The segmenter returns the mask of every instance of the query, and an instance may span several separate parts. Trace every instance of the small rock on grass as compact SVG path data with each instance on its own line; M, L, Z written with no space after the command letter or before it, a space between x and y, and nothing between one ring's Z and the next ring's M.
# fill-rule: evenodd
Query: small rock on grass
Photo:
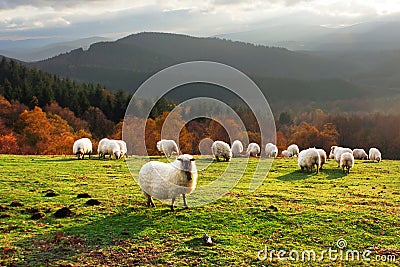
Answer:
M210 237L206 234L204 234L202 238L204 243L203 244L207 246L213 246L216 244L212 241L211 237Z
M2 213L4 214L0 214L0 218L8 218L12 216L8 213Z
M278 210L278 208L273 205L270 205L268 208L273 211L277 212Z
M65 207L62 208L58 210L54 213L54 217L59 218L64 218L72 216L72 212L69 208Z
M48 192L43 196L46 197L53 197L58 196L58 194L54 192Z
M101 203L101 202L95 199L90 199L84 204L91 206L100 205Z

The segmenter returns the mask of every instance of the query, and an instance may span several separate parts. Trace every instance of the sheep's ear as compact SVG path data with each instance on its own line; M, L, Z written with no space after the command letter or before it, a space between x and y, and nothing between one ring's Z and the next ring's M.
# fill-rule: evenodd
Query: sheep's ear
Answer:
M190 161L195 161L195 159L193 158L191 158Z
M182 161L182 158L177 158L177 160Z

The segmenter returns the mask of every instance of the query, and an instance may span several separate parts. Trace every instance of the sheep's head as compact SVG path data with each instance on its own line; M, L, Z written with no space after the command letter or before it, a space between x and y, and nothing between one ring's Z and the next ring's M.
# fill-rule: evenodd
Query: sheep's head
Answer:
M188 154L183 154L178 157L177 160L181 162L181 170L185 172L186 175L188 180L190 180L192 179L191 172L196 170L193 156L192 156Z

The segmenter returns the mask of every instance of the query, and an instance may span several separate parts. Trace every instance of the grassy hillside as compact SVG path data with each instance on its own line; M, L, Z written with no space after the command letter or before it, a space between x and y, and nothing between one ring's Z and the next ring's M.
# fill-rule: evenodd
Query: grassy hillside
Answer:
M339 262L344 266L393 266L393 263L385 263L375 260L377 255L394 254L400 262L400 185L399 181L400 161L385 160L379 164L359 160L349 175L343 175L331 160L320 175L300 173L295 159L276 159L262 186L254 194L247 191L248 183L257 161L252 158L244 177L233 190L215 203L186 210L179 208L174 212L170 212L168 207L157 201L155 208L146 208L139 187L130 174L124 161L94 159L79 161L71 157L19 156L0 155L1 182L0 238L1 266L76 266L178 265L230 265L234 266L267 265L269 260L263 261L257 260L257 252L266 246L270 250L314 250L318 253L330 247L336 249L336 241L343 237L347 242L347 249L363 251L368 248L372 251L371 262ZM219 176L228 163L214 163L199 173L199 184L205 184ZM66 206L73 212L72 217L58 219L53 216L57 209ZM77 198L78 193L88 193L92 198L101 201L100 205L94 206L85 205L87 198ZM204 246L201 238L205 232L215 241L215 246ZM285 266L296 263L278 261L275 255L272 263L278 266ZM336 263L327 260L310 264L331 266ZM37 220L31 219L32 214L41 214L44 218ZM19 207L9 206L12 201L18 201L23 205ZM53 189L57 196L45 197ZM309 266L310 262L300 262L300 265ZM233 164L244 159L233 159ZM190 207L190 195L188 201Z

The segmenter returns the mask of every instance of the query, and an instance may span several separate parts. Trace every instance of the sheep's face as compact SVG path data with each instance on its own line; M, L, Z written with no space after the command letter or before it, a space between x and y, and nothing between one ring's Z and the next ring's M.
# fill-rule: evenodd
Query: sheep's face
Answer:
M195 160L191 155L186 154L182 155L181 155L176 159L181 162L181 168L187 175L188 180L191 180L191 172L195 170L195 165L194 160Z

